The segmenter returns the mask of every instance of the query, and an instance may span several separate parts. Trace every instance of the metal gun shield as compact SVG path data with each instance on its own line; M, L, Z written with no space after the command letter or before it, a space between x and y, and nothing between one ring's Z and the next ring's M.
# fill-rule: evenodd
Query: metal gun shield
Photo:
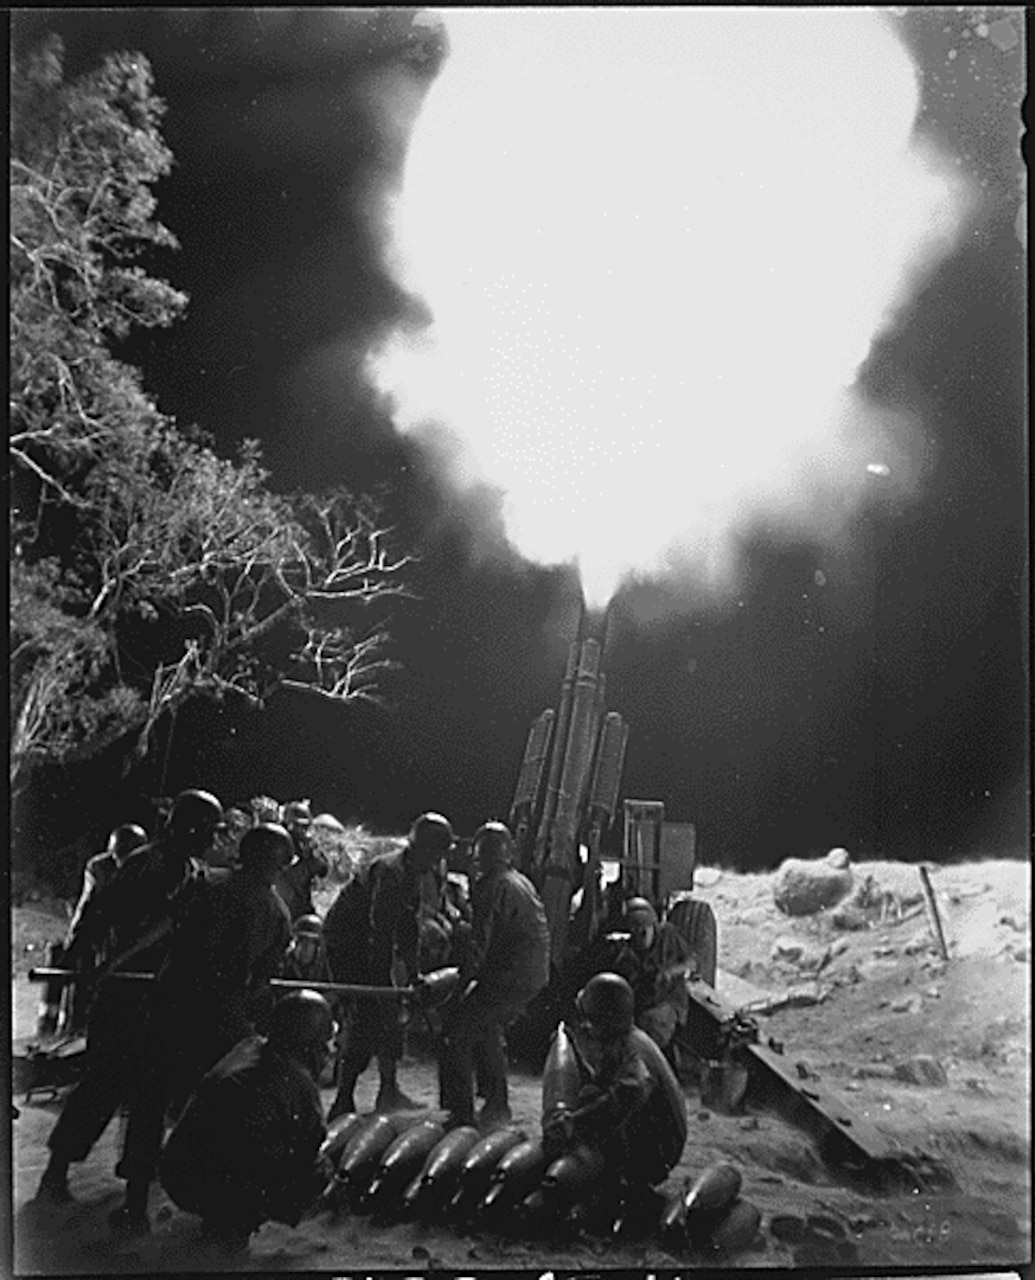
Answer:
M471 1149L461 1165L457 1188L449 1202L448 1211L450 1216L462 1217L476 1205L488 1187L498 1165L504 1155L527 1139L525 1132L519 1129L505 1128L493 1132L478 1141Z
M480 1131L472 1126L462 1126L446 1134L430 1153L421 1172L407 1190L404 1198L407 1208L418 1213L425 1212L433 1206L443 1204L457 1187L466 1156L481 1139Z
M380 1211L399 1199L409 1183L422 1169L429 1155L445 1136L445 1130L442 1124L428 1119L417 1123L396 1138L386 1150L374 1175L367 1188L364 1198L368 1204Z
M730 1254L749 1247L758 1235L762 1217L761 1213L757 1206L748 1200L738 1199L728 1211L711 1235L709 1243L711 1251L724 1254Z
M554 1035L543 1070L542 1083L542 1119L545 1124L562 1109L571 1110L576 1106L583 1081L578 1059L571 1035L565 1023L561 1021Z

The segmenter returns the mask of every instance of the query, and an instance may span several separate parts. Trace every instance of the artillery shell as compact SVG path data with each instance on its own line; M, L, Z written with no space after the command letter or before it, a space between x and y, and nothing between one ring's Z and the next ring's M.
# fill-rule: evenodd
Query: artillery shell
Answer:
M352 1112L338 1117L328 1126L327 1134L321 1146L319 1155L330 1159L336 1168L350 1140L364 1127L373 1122L375 1115Z
M457 988L459 981L459 967L445 967L423 975L423 983L422 994L426 1004L432 1007L443 1003Z
M742 1178L739 1170L730 1164L716 1164L703 1172L690 1187L685 1196L687 1230L692 1230L699 1216L726 1209L736 1198L741 1188Z
M541 1139L536 1138L525 1141L507 1151L497 1165L489 1188L479 1206L479 1213L498 1213L514 1205L530 1191L546 1170L548 1158L544 1152Z
M549 1228L555 1227L559 1220L567 1212L567 1205L551 1201L548 1192L540 1188L533 1191L517 1206L513 1216L512 1226L516 1234L537 1237Z
M399 1135L398 1121L393 1117L379 1114L369 1126L361 1128L347 1145L339 1163L338 1177L350 1196L357 1195L367 1184L385 1153Z
M760 1228L762 1216L757 1206L751 1202L743 1199L738 1199L711 1235L710 1246L713 1251L726 1254L747 1248L754 1240Z
M630 1189L622 1198L611 1223L611 1236L616 1239L641 1239L656 1233L665 1203L664 1197L652 1188Z
M663 1243L669 1247L678 1249L684 1247L687 1242L686 1213L686 1190L668 1198L662 1213L659 1228L659 1234Z
M542 1189L548 1203L555 1200L570 1205L603 1177L606 1162L599 1151L586 1146L582 1146L553 1161L547 1168L542 1180Z
M508 1128L495 1131L481 1139L470 1149L461 1166L457 1187L449 1203L447 1215L461 1217L476 1205L485 1192L500 1161L507 1152L526 1141L526 1134L519 1129Z
M434 1205L440 1205L456 1190L467 1155L481 1139L479 1131L472 1126L463 1126L446 1134L430 1153L421 1172L406 1191L404 1198L407 1208L417 1212L425 1211Z
M429 1120L424 1120L414 1125L394 1140L383 1155L379 1166L367 1188L364 1199L367 1204L380 1209L398 1198L411 1180L423 1167L429 1155L446 1135L442 1124Z
M581 1072L573 1043L566 1025L562 1021L555 1032L543 1070L542 1083L542 1118L545 1123L562 1108L570 1110L576 1106L582 1082Z

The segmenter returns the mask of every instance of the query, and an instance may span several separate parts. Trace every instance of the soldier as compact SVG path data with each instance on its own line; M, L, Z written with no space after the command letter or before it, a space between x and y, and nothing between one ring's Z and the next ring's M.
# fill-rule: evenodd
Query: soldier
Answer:
M109 973L125 969L155 973L165 959L174 923L185 915L204 875L201 863L224 816L219 801L208 792L190 789L176 797L167 825L153 842L132 852L104 892L91 896L66 954L66 963L72 967L103 952L108 958L91 973L97 994L88 1016L88 1068L85 1076L68 1098L48 1141L51 1154L36 1195L61 1202L71 1199L67 1181L69 1164L85 1160L118 1108L128 1100L141 1069L141 1032L151 1003L153 983L101 980Z
M316 913L298 917L292 924L293 940L287 954L284 969L284 976L297 981L318 982L328 982L333 980L323 935L323 923Z
M329 863L313 842L310 835L311 819L310 803L307 799L287 803L283 809L283 824L294 842L296 857L278 876L277 889L288 908L292 921L315 912L312 896L313 882L329 873Z
M241 837L238 868L217 870L195 898L171 942L168 957L157 979L147 1038L148 1046L137 1089L131 1101L123 1167L128 1179L124 1211L115 1224L120 1228L146 1229L149 1188L156 1171L167 1109L179 1110L202 1075L271 1013L274 1001L267 980L281 972L292 935L286 909L272 883L294 853L287 830L275 824L259 824Z
M147 843L148 837L144 828L136 824L122 824L114 829L110 834L105 851L96 855L89 860L84 869L83 882L79 900L70 920L66 946L78 929L79 923L92 896L106 887L111 881L130 853Z
M454 1127L475 1123L472 1076L475 1058L479 1064L479 1083L486 1101L477 1120L486 1126L509 1121L505 1030L549 980L550 937L543 904L528 878L512 867L513 839L505 824L490 821L477 830L472 844L477 876L472 896L473 912L472 936L453 1004L443 1011L443 1040L440 1061L440 1101Z
M692 968L690 951L681 934L668 922L660 922L651 903L643 897L633 897L625 905L625 921L630 940L621 946L610 968L628 981L634 993L636 1025L648 1034L667 1055L673 1052L672 1043L676 1028L685 1023L689 1007L686 978Z
M627 1188L652 1188L664 1181L681 1157L688 1134L685 1101L673 1071L653 1040L633 1024L633 991L620 975L605 972L592 977L576 998L581 1021L575 1036L583 1085L577 1107L544 1120L543 1144L559 1153L583 1142L599 1151L615 1174L615 1193L620 1197Z
M53 967L63 967L67 962L68 949L79 930L79 924L91 900L111 883L116 873L130 853L148 842L146 830L135 824L121 824L110 833L106 850L90 858L84 869L81 893L70 920L64 941L51 944L48 961ZM51 1035L59 1030L66 1034L82 1034L85 1030L87 1007L87 992L77 984L63 986L52 991L48 985L44 1003L45 1012L38 1025L40 1037ZM103 954L88 955L79 947L76 967L85 972L104 960Z
M340 891L324 919L324 935L334 981L389 986L398 962L412 980L418 973L418 921L421 879L453 846L453 830L447 819L437 813L425 813L416 820L403 849L381 856L364 867ZM397 1080L397 1066L403 1047L397 1006L372 1000L354 1000L349 1013L345 1048L338 1066L339 1088L328 1119L355 1110L354 1091L358 1079L376 1053L381 1084L375 1106L380 1112L420 1107L400 1090Z
M282 998L273 1011L268 1038L253 1036L242 1040L203 1078L166 1141L160 1160L160 1178L165 1191L179 1208L202 1216L204 1231L231 1253L246 1247L249 1236L267 1219L295 1226L329 1181L331 1169L317 1154L326 1133L317 1083L336 1031L329 1005L313 991L298 991Z

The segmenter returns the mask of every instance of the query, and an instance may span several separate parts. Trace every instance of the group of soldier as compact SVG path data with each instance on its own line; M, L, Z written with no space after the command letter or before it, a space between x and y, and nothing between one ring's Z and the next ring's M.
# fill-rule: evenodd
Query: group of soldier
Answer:
M448 819L430 811L418 817L402 847L368 860L342 885L322 920L313 907L312 885L329 871L309 835L310 813L305 801L257 812L237 830L229 866L212 865L229 826L220 802L207 791L189 790L179 794L152 839L137 825L116 827L106 851L89 862L63 951L63 964L77 971L73 1015L88 1031L87 1067L48 1138L50 1158L37 1190L38 1201L69 1201L69 1166L85 1159L117 1113L124 1122L117 1174L126 1181L125 1201L110 1217L120 1235L147 1232L150 1189L157 1178L176 1205L202 1217L205 1233L235 1250L268 1218L296 1224L332 1175L318 1154L330 1120L355 1109L357 1080L376 1057L379 1079L376 1111L418 1109L398 1084L403 1038L399 1001L334 990L342 986L379 991L407 985L437 1030L440 1105L450 1127L475 1124L487 1130L510 1121L505 1032L546 985L550 975L550 936L542 903L532 882L514 866L514 839L504 823L488 821L473 836L469 900L446 870L456 839ZM552 1120L543 1138L557 1147L593 1140L613 1160L621 1178L656 1184L678 1161L686 1136L685 1102L672 1068L673 1033L685 1014L686 947L645 898L632 898L623 907L627 937L606 971L589 977L578 997L575 1024L585 1085L577 1107ZM326 1119L318 1089L335 1083L336 1095Z

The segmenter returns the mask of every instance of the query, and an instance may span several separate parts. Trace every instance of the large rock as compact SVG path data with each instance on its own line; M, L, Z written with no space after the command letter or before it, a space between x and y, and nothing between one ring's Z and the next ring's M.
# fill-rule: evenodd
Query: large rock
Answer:
M948 1085L948 1078L944 1066L934 1058L926 1055L919 1055L894 1066L894 1078L918 1085L932 1087Z
M784 913L791 916L810 915L835 906L844 900L853 889L853 877L844 849L835 849L823 859L815 861L788 859L783 862L777 874L773 892L775 906Z

